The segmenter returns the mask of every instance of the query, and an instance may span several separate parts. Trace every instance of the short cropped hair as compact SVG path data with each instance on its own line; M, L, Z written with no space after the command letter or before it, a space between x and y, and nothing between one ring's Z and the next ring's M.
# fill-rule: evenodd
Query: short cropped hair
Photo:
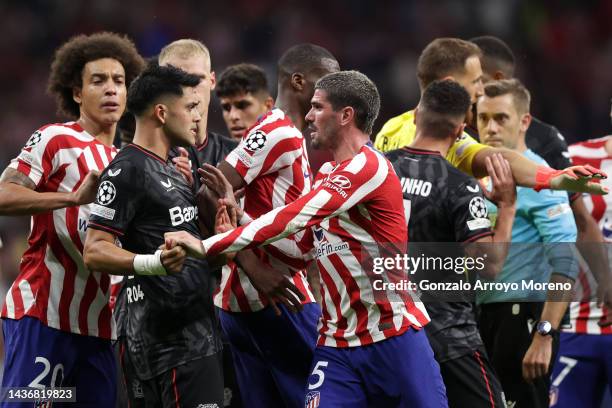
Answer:
M356 71L342 71L328 74L317 81L315 88L326 92L329 101L335 112L349 106L353 108L355 112L355 123L357 128L369 135L372 133L373 125L379 113L380 107L380 96L376 86L367 76L360 72Z
M143 69L145 65L144 61L138 52L133 42L126 36L110 32L101 32L88 35L80 35L73 37L56 50L51 66L51 72L49 78L47 92L56 98L58 113L74 119L78 118L80 114L80 108L73 98L73 88L82 88L82 75L84 66L89 62L105 58L111 58L120 62L124 69L126 86L129 86L134 79Z
M163 96L170 95L183 96L183 91L182 87L194 87L198 85L200 81L200 77L188 73L180 69L170 65L166 66L160 66L156 63L151 63L133 82L128 90L127 103L127 109L137 117L141 116L148 108L158 102L159 98Z
M529 92L521 82L517 79L506 79L504 80L492 81L485 84L484 93L486 96L491 98L508 94L512 95L514 105L518 113L523 114L530 112L530 103L531 97Z
M463 86L455 81L447 80L437 80L428 85L423 94L420 101L418 110L417 119L418 126L421 126L427 136L442 139L448 138L459 125L464 122L466 114L471 104L470 96Z
M207 47L200 41L193 39L179 39L163 47L158 57L159 64L163 64L170 56L175 56L182 59L186 59L198 54L204 56L210 62L210 53Z
M417 65L417 75L421 89L425 88L432 82L443 78L454 73L461 72L465 72L465 64L467 59L473 56L481 57L481 51L475 44L458 38L438 38L427 45L419 57Z
M497 37L488 35L472 38L470 41L478 46L481 50L483 58L482 59L483 69L487 72L491 72L499 70L503 72L509 77L514 76L515 62L515 58L514 54L508 45L504 41Z
M288 49L281 57L278 62L278 75L286 77L296 72L309 73L317 70L323 66L323 60L328 59L333 61L337 61L335 57L326 49L320 46L308 43L296 45Z
M253 64L243 63L227 67L221 74L217 82L215 90L218 97L226 97L249 93L253 95L263 93L269 95L268 83L266 75L263 69Z

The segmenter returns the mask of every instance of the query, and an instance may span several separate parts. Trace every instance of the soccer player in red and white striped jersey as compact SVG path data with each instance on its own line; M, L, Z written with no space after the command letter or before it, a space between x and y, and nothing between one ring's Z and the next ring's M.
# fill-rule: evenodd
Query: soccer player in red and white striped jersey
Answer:
M581 302L572 302L570 309L571 327L563 331L588 334L612 334L612 312L607 307L597 304L597 283L592 273L586 273L583 267L576 286L579 291L576 298L585 300ZM603 171L612 170L612 135L602 138L590 140L573 144L568 148L571 159L574 164L581 165L587 164L600 166ZM594 195L584 195L584 201L587 208L599 226L606 242L612 242L612 198L609 194L604 196ZM603 185L607 184L608 180L602 180Z
M224 334L231 346L236 374L242 395L249 395L249 405L255 407L284 406L301 406L316 340L316 326L321 314L304 271L295 263L290 268L281 261L290 262L288 258L271 246L240 252L236 262L223 266L220 287L214 298L215 305L221 309L219 315ZM310 191L312 178L303 131L315 81L327 73L339 70L338 63L333 55L323 48L310 44L300 44L289 49L279 60L278 97L276 107L265 113L247 130L238 146L220 163L219 168L231 182L233 189L245 188L244 209L247 216L254 218L292 202ZM302 309L296 313L289 312L285 305ZM269 269L280 270L284 274L268 274ZM267 327L263 333L261 327Z
M117 153L112 145L117 123L125 110L126 86L142 69L144 62L130 39L111 33L99 33L89 36L82 35L73 38L57 50L51 69L49 89L57 98L61 111L78 121L43 126L32 135L19 155L10 164L0 178L0 215L32 215L32 228L27 248L21 262L19 275L9 290L2 311L5 350L3 387L24 387L75 386L80 390L76 401L102 407L114 404L116 370L110 341L115 335L114 323L109 305L110 276L88 271L83 262L82 253L90 210L89 203L95 199L100 171L104 169Z
M319 267L323 301L323 316L319 326L319 338L305 399L306 405L315 399L321 406L447 406L445 391L438 366L422 328L429 320L423 304L413 299L410 293L379 290L375 281L395 282L398 266L377 274L375 267L379 259L392 260L406 251L406 227L400 183L388 160L370 146L369 137L380 106L377 88L365 75L354 71L345 71L326 75L317 82L306 120L311 124L313 147L331 150L335 161L323 165L311 192L285 206L276 209L243 226L201 241L185 233L166 233L166 245L181 244L192 255L199 257L240 250L274 242L312 226L312 241L295 240L297 252L314 252Z
M552 376L551 407L560 408L580 406L600 407L606 388L612 388L612 380L609 374L612 369L612 291L609 267L601 269L609 276L600 276L602 272L590 271L585 262L581 262L581 270L575 285L577 301L571 302L569 308L570 326L562 329L558 357ZM573 163L577 165L596 165L604 171L612 169L612 135L570 145L568 150ZM612 239L612 200L611 196L584 195L584 202L587 208L601 229L608 248ZM599 243L586 243L585 246L599 246ZM601 183L609 187L609 180L605 179ZM612 255L608 249L608 259Z

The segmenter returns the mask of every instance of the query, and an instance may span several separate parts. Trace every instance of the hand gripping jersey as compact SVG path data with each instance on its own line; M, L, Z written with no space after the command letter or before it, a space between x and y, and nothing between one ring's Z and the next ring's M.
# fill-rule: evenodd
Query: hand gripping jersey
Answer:
M214 278L206 262L187 257L180 273L166 276L147 276L137 275L126 278L123 298L124 304L118 306L121 310L121 335L125 335L127 348L131 362L138 372L139 379L147 380L186 362L214 354L222 349L211 296L215 286ZM93 207L89 227L115 234L124 249L137 254L152 254L163 244L165 231L185 230L194 235L199 235L195 197L191 188L173 165L138 145L131 144L121 150L102 175L96 202Z
M227 156L226 161L235 168L246 183L244 202L244 210L251 217L256 218L275 208L288 204L311 190L311 173L305 146L305 141L301 133L282 110L275 108L262 117L252 128L248 130L239 145ZM223 267L220 287L214 298L215 305L225 310L235 312L254 312L264 308L268 302L257 291L245 273L233 263ZM265 253L261 248L253 250L265 264L273 265L277 270L287 270L286 266L280 262L277 258L287 259L273 248L268 248ZM304 271L290 270L294 284L305 296L305 303L315 302Z
M47 326L68 332L108 339L115 337L115 326L109 306L110 280L109 275L87 271L82 258L82 253L91 205L81 205L39 214L32 216L32 227L28 242L28 248L22 258L19 275L7 293L2 313L3 318L20 319L25 316L34 317ZM39 192L71 192L76 191L91 170L103 170L116 154L116 148L105 146L75 123L69 122L62 124L52 124L42 127L32 135L19 155L9 166L27 176L36 186L35 190Z
M582 265L582 269L576 282L577 296L583 301L570 303L570 314L571 328L564 328L564 331L585 334L612 334L612 327L599 327L598 322L603 319L611 312L606 308L597 307L596 296L597 285L591 273L585 273L586 265ZM605 149L605 144L612 136L607 136L602 138L590 140L574 144L569 146L569 153L574 164L579 165L589 164L600 168L605 172L612 172L612 158ZM584 201L587 208L598 223L609 247L612 237L612 198L609 194L604 196L592 195L584 195ZM609 186L609 178L601 182Z
M375 147L382 152L386 152L404 147L412 143L416 134L416 128L414 115L414 111L411 110L389 120L385 124L377 135L375 141ZM479 143L466 133L464 132L462 136L452 145L445 158L454 166L468 174L472 174L472 162L475 155L481 150L488 147Z
M356 156L341 163L327 162L320 170L313 190L287 205L274 209L246 225L203 241L205 249L210 256L271 243L310 227L313 232L295 242L294 253L301 256L313 254L317 259L322 289L323 314L319 326L319 345L338 347L350 347L370 344L405 332L410 327L420 330L429 320L423 304L414 300L409 292L403 297L394 292L375 291L373 282L375 278L384 279L385 273L373 278L372 260L384 256L392 257L405 253L407 232L399 181L389 162L369 145L364 145Z

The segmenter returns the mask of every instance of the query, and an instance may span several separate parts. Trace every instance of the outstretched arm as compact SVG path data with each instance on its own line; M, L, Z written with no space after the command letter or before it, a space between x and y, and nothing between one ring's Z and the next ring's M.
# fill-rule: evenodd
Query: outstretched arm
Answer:
M285 206L277 208L246 225L225 233L214 236L201 242L189 234L181 233L167 233L166 237L168 245L179 244L185 247L190 255L200 257L215 255L221 253L238 251L243 249L270 243L278 240L346 211L363 200L371 192L385 181L389 170L387 163L383 160L376 160L372 157L370 162L366 162L366 155L362 153L347 165L333 173L334 177L340 177L347 180L346 188L341 188L329 181L323 181L317 188L293 202ZM353 164L350 171L345 171ZM371 151L368 155L376 154ZM355 166L359 169L356 173Z
M473 175L478 178L487 176L486 159L496 153L500 153L509 163L517 185L534 188L537 192L542 189L564 190L578 192L587 192L593 194L607 194L607 189L594 181L607 175L591 166L573 166L563 170L557 170L537 164L518 152L502 148L487 147L479 151L474 157L472 164Z

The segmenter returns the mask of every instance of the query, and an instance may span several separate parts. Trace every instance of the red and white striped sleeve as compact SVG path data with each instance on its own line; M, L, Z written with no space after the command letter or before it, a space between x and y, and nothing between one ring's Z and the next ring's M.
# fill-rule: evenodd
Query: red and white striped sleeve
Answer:
M303 153L303 137L282 111L276 109L271 111L256 125L252 128L233 151L229 153L225 160L236 169L247 185L251 183L260 176L275 172L282 168L292 165Z
M388 167L384 158L370 149L364 149L349 162L341 165L324 181L315 189L290 204L275 209L246 225L227 232L208 238L202 242L208 256L213 256L226 252L234 252L247 248L268 244L293 234L310 226L315 225L326 219L334 217L367 200L369 195L381 185L387 177Z
M8 167L18 171L29 177L36 186L44 185L47 181L56 171L59 163L55 160L53 160L58 149L58 143L54 142L55 137L59 135L56 126L48 125L34 132L28 140L17 157L12 160Z

